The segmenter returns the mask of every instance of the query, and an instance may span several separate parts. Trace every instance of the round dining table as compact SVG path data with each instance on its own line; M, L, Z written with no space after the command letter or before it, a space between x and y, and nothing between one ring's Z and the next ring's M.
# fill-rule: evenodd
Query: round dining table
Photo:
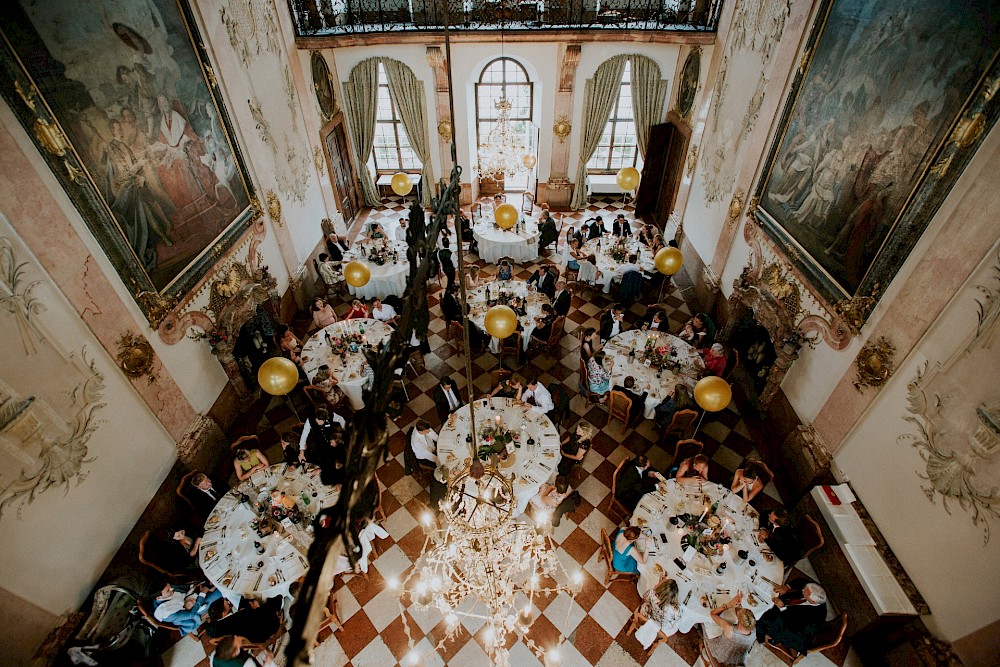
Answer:
M340 486L330 487L321 483L317 468L311 466L291 468L282 462L257 472L222 497L208 517L199 551L199 564L210 582L215 585L223 596L237 607L243 596L265 599L280 595L289 596L290 585L308 570L308 549L313 540L312 521L321 509L335 505L340 496ZM252 524L270 513L271 493L275 490L281 491L294 500L301 513L301 521L297 524L288 519L276 523L274 531L261 538Z
M406 242L401 241L391 241L387 239L356 242L344 255L344 264L356 260L365 263L370 271L370 280L362 287L355 287L348 284L348 289L353 296L363 299L384 298L390 295L402 296L406 289L409 270ZM381 265L371 258L372 251L395 253L395 261L391 258Z
M613 248L619 243L620 239L606 232L602 237L587 241L581 249L583 253L592 255L596 258L595 266L600 273L596 282L604 287L604 293L610 293L613 275L618 268L627 258L628 254L634 253L638 254L638 264L644 273L649 273L655 270L654 259L650 249L633 236L625 237L626 257L620 262L613 257Z
M509 230L505 230L497 226L493 220L482 220L473 226L473 236L478 244L480 257L487 262L497 264L502 257L510 257L514 262L521 263L530 262L538 258L538 244L540 236L537 224L534 220L521 218L517 226Z
M354 410L359 410L364 407L363 390L366 379L364 368L367 362L361 350L361 344L366 343L373 346L388 342L393 330L387 323L370 318L359 318L334 323L315 333L304 343L301 355L303 369L311 382L321 366L326 364ZM343 348L343 355L334 351Z
M514 298L524 299L525 307L525 314L517 314L522 330L522 349L526 351L529 346L532 332L536 327L535 317L542 317L541 305L550 303L548 296L529 287L525 281L517 280L493 281L475 288L467 292L467 302L469 306L469 321L482 331L485 331L485 316L490 307L487 301L492 300L504 301ZM490 350L495 353L499 352L500 339L491 336Z
M542 484L554 478L560 458L560 443L556 427L546 415L533 407L527 407L514 399L502 398L487 398L474 401L477 437L476 450L483 444L484 429L498 424L513 435L514 439L508 446L508 457L497 462L498 471L512 479L516 505L513 516L517 516L524 512L531 498L537 494ZM442 427L437 444L438 462L451 470L459 469L471 463L471 442L466 440L471 434L471 410L468 404L456 411Z
M624 386L625 377L632 376L635 380L634 392L638 393L647 392L644 408L644 416L648 419L654 418L656 408L667 396L669 391L678 383L683 383L691 390L705 371L703 360L697 350L679 338L666 332L629 330L612 337L604 348L605 354L613 359L612 385ZM673 354L666 365L660 366L662 355L657 352L665 347ZM644 359L646 350L651 348L654 362Z
M643 496L631 517L631 525L639 526L642 531L635 547L647 554L647 563L639 563L638 591L643 594L656 585L663 573L677 583L682 615L677 627L680 632L687 633L699 622L709 637L719 636L721 629L711 618L711 610L726 603L739 592L743 592L742 606L748 608L758 620L771 606L775 587L781 584L784 564L757 538L758 513L737 494L718 484L690 478L682 481L671 479L659 484L657 490ZM706 521L716 521L731 540L722 553L710 557L692 547L681 545L682 537L689 532L700 533L707 525L700 522L686 529L682 522L672 523L670 519L685 515L706 517Z

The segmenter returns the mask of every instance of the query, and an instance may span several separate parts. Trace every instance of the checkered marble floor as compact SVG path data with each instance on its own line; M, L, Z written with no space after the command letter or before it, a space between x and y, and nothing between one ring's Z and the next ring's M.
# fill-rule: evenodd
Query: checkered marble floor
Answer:
M589 453L570 481L584 499L576 512L566 515L554 532L560 558L570 571L581 568L585 582L575 598L563 594L539 598L531 636L539 646L554 645L560 634L566 637L562 664L571 667L653 665L699 665L697 632L676 635L649 655L627 631L632 612L641 602L634 584L623 582L603 586L604 570L597 557L601 529L610 532L617 524L605 514L614 468L623 459L645 452L655 467L666 471L672 459L670 448L662 446L650 420L623 432L618 421L609 428L606 406L591 404L577 395L579 354L577 336L579 327L598 326L599 313L611 303L600 291L586 300L575 294L562 343L554 355L536 354L515 371L523 377L535 374L543 383L560 382L570 391L572 415L563 424L564 428L583 418L601 429ZM406 431L422 418L438 428L438 418L431 395L439 377L450 374L466 397L469 392L463 371L464 357L446 337L438 303L441 287L432 283L431 295L430 352L408 377L409 403L390 429L390 458L379 470L389 539L375 541L379 557L373 561L368 577L345 576L336 593L344 631L323 630L313 663L327 667L393 667L410 651L397 593L387 587L388 579L403 577L420 552L425 538L418 521L430 502L427 490L404 472L402 455ZM754 438L735 405L707 418L698 435L710 460L710 478L724 483L755 449ZM480 625L468 623L425 664L470 667L489 664ZM239 423L233 436L255 431L269 448L265 454L279 461L278 434L297 422L290 410L276 399ZM439 614L423 613L407 607L404 613L419 649L429 649L443 638L446 624ZM208 666L203 645L189 637L165 654L163 663L171 667ZM672 331L677 331L692 313L681 297L684 277L660 305L668 311ZM488 351L473 358L473 393L478 396L489 389L489 371L498 368L497 358ZM618 211L613 200L602 200L585 211L566 215L566 227L599 213L611 220ZM511 664L522 667L541 664L519 639L511 645ZM394 227L404 208L398 201L367 216ZM846 650L828 656L814 655L799 664L810 666L844 665ZM772 483L755 503L762 511L780 506L780 501ZM757 645L750 664L771 666L782 664L768 651ZM515 277L526 279L537 266L562 262L554 255L519 267ZM645 304L631 306L626 318L634 323L646 310ZM484 267L485 263L470 253L465 261ZM341 315L348 305L334 304Z

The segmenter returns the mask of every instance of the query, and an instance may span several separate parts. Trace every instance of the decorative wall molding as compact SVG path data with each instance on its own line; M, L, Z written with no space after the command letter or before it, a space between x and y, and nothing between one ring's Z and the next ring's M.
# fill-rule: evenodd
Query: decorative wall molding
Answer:
M134 380L146 377L149 384L154 383L157 379L154 367L156 360L156 355L148 341L143 337L130 332L125 332L118 339L117 344L119 349L116 358L119 367L128 378Z
M891 342L883 336L879 336L877 340L869 341L858 354L855 360L857 375L854 386L860 393L864 387L882 387L892 375L894 371L893 357L895 353L895 348Z
M270 0L228 0L220 9L221 19L226 29L230 44L240 59L245 69L249 69L252 62L262 53L280 54L279 31L274 7Z
M572 92L574 88L575 78L575 74L580 61L581 51L581 44L567 44L565 50L559 76L559 92Z

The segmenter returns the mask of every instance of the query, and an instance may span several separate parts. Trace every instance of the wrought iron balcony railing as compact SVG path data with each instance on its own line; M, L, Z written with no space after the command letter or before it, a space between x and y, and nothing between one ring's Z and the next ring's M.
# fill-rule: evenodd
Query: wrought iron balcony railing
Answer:
M363 33L406 32L442 30L448 20L452 30L466 31L500 29L511 31L529 31L567 29L664 30L711 32L716 30L722 0L360 0L289 0L299 37L345 35Z

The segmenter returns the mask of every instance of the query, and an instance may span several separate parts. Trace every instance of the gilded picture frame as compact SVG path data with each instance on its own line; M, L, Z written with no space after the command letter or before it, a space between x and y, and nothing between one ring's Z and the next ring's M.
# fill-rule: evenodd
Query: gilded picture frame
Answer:
M124 4L101 0L61 3L56 0L11 3L0 26L0 91L154 328L175 303L183 300L260 213L253 185L191 9L185 0L150 0Z
M884 289L892 280L1000 113L996 94L1000 72L1000 7L986 0L978 0L958 6L945 0L906 0L888 5L874 5L856 0L825 0L820 6L786 102L754 196L760 204L751 212L766 234L829 307L864 303L858 324L861 328Z

